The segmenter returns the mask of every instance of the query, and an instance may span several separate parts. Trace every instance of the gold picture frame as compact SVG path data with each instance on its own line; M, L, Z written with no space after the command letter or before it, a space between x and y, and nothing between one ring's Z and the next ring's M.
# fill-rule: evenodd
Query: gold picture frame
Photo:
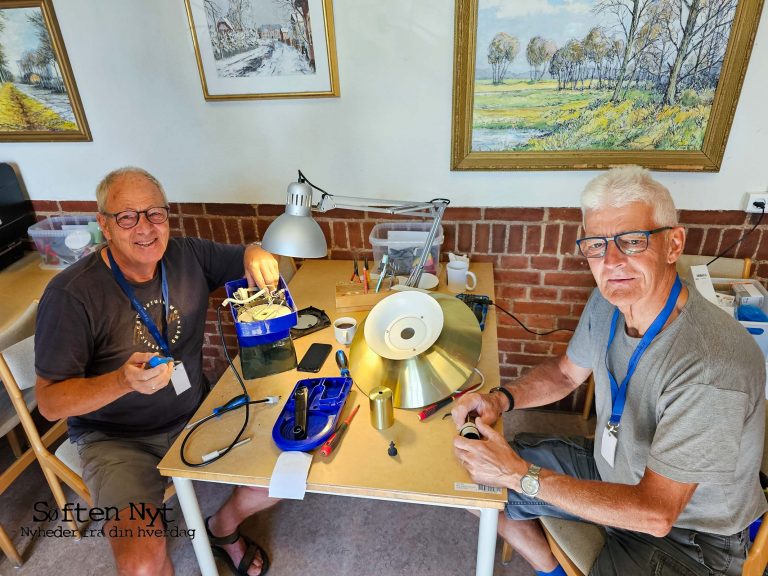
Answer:
M0 142L92 141L91 135L69 62L51 0L0 0Z
M340 93L334 31L332 0L185 0L189 24L204 96L207 101L253 99L286 98L338 97Z
M716 7L732 5L711 27L730 34L707 37L711 51L706 69L697 59L694 68L688 51L679 51L681 64L656 51L658 76L650 64L636 64L627 81L633 53L637 62L644 62L641 49L625 50L630 41L615 44L606 30L592 31L601 26L598 16L608 18L597 6L618 8L611 14L618 21L620 0L593 0L587 36L558 44L544 37L548 34L559 34L573 14L561 14L549 3L548 23L538 35L523 18L542 3L515 0L502 14L503 3L486 8L481 0L456 0L451 170L553 170L596 169L633 163L657 170L696 171L719 171L763 5L763 0L723 0L709 5ZM528 75L504 82L509 67L519 55L528 65ZM588 84L565 65L580 58L591 71ZM613 46L614 58L610 68L599 46ZM519 29L522 42L503 29ZM612 30L629 38L629 32L617 25ZM550 71L549 86L539 84ZM623 77L618 63L628 61ZM634 114L642 121L623 123ZM530 11L516 20L508 14L524 14L523 9ZM597 73L599 58L603 58L603 71ZM580 2L563 5L572 11ZM697 90L691 78L706 88ZM494 32L494 16L498 22L498 32ZM623 2L624 8L631 7L634 2ZM729 28L722 24L732 17Z

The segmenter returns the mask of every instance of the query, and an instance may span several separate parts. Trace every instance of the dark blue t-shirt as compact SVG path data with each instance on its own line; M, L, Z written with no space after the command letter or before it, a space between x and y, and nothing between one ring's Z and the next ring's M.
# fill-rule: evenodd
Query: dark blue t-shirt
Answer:
M202 401L207 388L202 371L202 351L209 293L226 282L243 276L243 246L220 244L196 238L171 238L164 256L171 308L166 328L171 355L184 363L192 388L177 396L172 385L150 395L131 392L95 411L68 419L69 435L73 441L85 432L97 430L117 436L132 437L164 432L189 419ZM103 375L121 367L134 352L162 352L115 280L110 270L97 252L68 267L49 283L39 305L35 339L35 365L38 376L55 381ZM144 283L132 283L137 298L145 307L160 330L164 324L164 303L162 298L160 276L158 272L153 279Z

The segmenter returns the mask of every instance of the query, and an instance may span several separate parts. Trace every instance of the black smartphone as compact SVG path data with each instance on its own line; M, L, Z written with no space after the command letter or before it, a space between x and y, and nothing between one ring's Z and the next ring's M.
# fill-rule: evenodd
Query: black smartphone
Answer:
M313 343L309 348L297 366L297 371L308 372L318 372L326 360L332 349L332 344Z

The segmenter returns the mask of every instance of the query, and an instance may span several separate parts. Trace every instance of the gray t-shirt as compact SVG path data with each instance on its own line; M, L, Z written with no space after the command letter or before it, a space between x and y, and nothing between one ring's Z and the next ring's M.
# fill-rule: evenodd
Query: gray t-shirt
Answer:
M164 432L189 419L201 402L207 388L202 371L202 351L209 293L226 282L243 276L243 246L220 244L196 238L171 238L164 256L169 291L170 313L166 323L171 356L183 362L193 388L177 396L172 385L150 395L131 392L95 411L68 419L69 436L73 441L87 431L96 430L117 436L132 437ZM134 352L162 352L99 254L94 253L75 263L59 274L50 282L40 302L35 337L35 364L38 375L55 381L106 374L121 367ZM132 284L136 296L162 332L164 323L164 307L159 273L151 281Z
M621 421L613 468L601 455L602 435L611 414L612 400L606 365L610 366L617 382L621 385L630 358L640 339L626 336L623 314L619 316L615 338L606 359L606 351L611 319L615 308L594 289L567 350L568 357L579 366L594 370L597 420L594 455L602 481L634 485L640 482L646 467L663 476L679 482L699 484L694 495L675 523L677 527L724 535L733 534L743 529L766 510L766 501L759 484L759 472L763 451L765 416L765 359L753 338L740 324L703 298L694 288L689 287L689 298L680 314L654 340L643 355L629 384L626 403Z

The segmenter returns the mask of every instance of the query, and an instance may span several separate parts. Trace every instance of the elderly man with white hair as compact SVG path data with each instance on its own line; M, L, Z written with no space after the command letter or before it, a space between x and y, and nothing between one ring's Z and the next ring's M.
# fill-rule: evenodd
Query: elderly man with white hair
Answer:
M592 180L582 194L583 237L576 241L597 282L565 354L541 364L510 385L493 389L489 394L465 394L452 412L458 427L469 413L477 413L476 424L483 438L479 441L456 437L454 452L477 483L509 489L505 516L499 520L499 533L541 574L565 575L550 550L536 517L547 516L582 520L606 527L606 543L589 574L600 575L739 575L747 553L747 527L768 508L759 483L765 419L764 406L765 359L749 332L681 281L674 268L685 244L685 229L678 224L675 206L667 189L638 166L612 169ZM545 405L565 397L590 376L594 374L597 421L594 439L518 434L510 445L492 426L503 411Z

